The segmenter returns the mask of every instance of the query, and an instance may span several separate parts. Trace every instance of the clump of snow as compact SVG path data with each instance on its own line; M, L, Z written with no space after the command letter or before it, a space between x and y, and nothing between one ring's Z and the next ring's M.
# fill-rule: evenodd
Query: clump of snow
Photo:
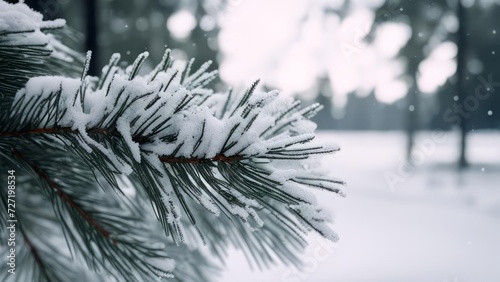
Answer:
M43 21L43 15L30 9L25 3L10 4L1 0L0 5L0 33L2 38L1 43L3 45L46 45L50 42L50 37L42 32L44 30L64 27L65 21L61 19L50 21Z
M337 242L339 239L338 235L330 228L324 223L331 220L329 215L324 212L320 210L316 207L308 204L301 204L292 206L290 207L299 212L301 217L307 222L306 227L310 226L316 230L322 235L326 238L331 240Z
M131 151L133 155L135 161L139 163L141 162L140 149L140 145L135 142L132 139L131 131L130 126L130 122L128 121L124 118L119 118L116 125L117 130L118 130L124 139L128 147Z
M282 184L293 178L297 174L297 170L291 169L286 169L284 170L277 170L272 173L269 177L269 178L279 182L279 183L283 183Z
M220 214L220 210L215 204L207 195L203 194L200 198L200 204L206 209L212 213L218 216Z
M54 36L46 31L64 27L66 23L64 19L59 19L48 21L43 21L43 15L30 9L26 4L22 3L11 4L0 0L0 45L10 47L22 46L24 47L29 46L42 49L50 52L50 56L61 61L72 63L74 59L80 57L80 54L69 48L54 38Z

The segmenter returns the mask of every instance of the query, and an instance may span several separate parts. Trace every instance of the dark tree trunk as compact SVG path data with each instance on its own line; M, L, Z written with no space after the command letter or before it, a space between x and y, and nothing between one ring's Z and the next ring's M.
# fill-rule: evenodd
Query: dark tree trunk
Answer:
M461 102L465 101L466 95L464 82L465 70L465 61L466 39L466 14L465 9L462 4L460 0L458 0L457 15L459 23L459 28L457 34L457 45L458 49L457 58L457 91ZM459 168L462 169L467 167L468 163L466 159L467 137L467 121L465 117L460 116L460 130L461 134L460 135L461 139L460 144L460 154L458 164Z
M407 160L411 160L411 156L414 145L415 136L418 124L418 103L419 99L418 95L417 76L416 69L413 73L414 85L410 89L409 93L407 95L407 153Z
M406 109L407 113L406 118L407 142L407 160L410 161L414 145L415 136L419 125L418 122L418 117L420 109L419 106L419 90L417 82L418 72L418 67L423 57L422 49L421 51L419 47L410 52L414 55L410 57L409 56L408 73L412 75L413 84L410 88L407 94L406 99Z
M85 49L92 51L92 59L89 70L88 74L94 76L98 74L98 69L99 55L97 43L98 30L97 27L98 17L96 4L96 0L87 0L85 5L86 9L86 32Z
M39 12L43 15L45 20L52 20L57 18L61 15L59 15L60 9L60 5L58 1L42 0L26 0L23 2L27 5L32 9ZM7 1L13 3L17 3L21 1L16 0L18 1Z

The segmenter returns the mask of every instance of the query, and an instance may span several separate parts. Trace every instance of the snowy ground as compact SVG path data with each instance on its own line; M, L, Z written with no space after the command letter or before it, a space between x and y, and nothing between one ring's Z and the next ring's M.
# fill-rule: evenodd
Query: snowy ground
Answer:
M443 135L421 134L418 139L416 160L419 164L413 168L404 165L404 134L397 132L386 133L372 132L331 132L319 134L321 139L327 139L341 144L343 151L324 160L324 164L332 170L332 174L347 181L348 198L340 198L319 191L321 205L328 208L335 217L334 229L340 234L341 241L335 244L324 241L315 236L311 236L309 249L304 256L307 265L303 273L281 266L274 267L263 272L251 271L241 253L233 251L228 261L221 281L298 282L306 281L319 282L402 282L414 281L437 282L489 282L500 281L500 133L488 132L475 133L470 137L469 158L472 164L469 170L459 173L455 169L458 139L457 134L447 133Z

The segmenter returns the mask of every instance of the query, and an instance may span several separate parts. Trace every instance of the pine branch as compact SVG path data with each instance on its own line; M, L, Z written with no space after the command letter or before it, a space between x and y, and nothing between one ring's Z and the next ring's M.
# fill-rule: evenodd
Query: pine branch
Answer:
M237 156L229 156L227 157L223 155L219 154L214 157L210 158L191 158L177 157L161 156L160 159L161 162L174 164L177 163L181 163L198 164L202 163L221 162L228 162L230 163L240 161L244 159L244 158L245 157L236 155Z
M227 157L221 154L220 154L210 158L190 158L180 157L160 156L160 161L167 163L190 163L195 164L199 163L216 162L232 162L244 160L244 156L231 156ZM68 127L61 127L59 128L43 128L31 129L23 131L11 132L0 132L0 136L9 137L19 137L24 135L43 134L56 134L67 133L78 134L78 130L73 130ZM119 133L116 128L112 129L90 128L92 129L87 129L87 133L90 135L98 134L119 137ZM132 141L139 143L146 143L142 136L132 136Z
M23 184L16 187L16 200L15 204L16 214L16 221L14 222L17 234L15 244L4 245L0 245L0 249L2 253L6 253L8 248L15 248L16 260L15 276L5 271L0 272L0 280L8 282L11 281L102 281L102 280L83 270L79 265L74 263L71 257L65 252L64 243L57 239L63 237L61 230L56 224L56 220L50 206L45 202L40 200L42 199L39 191L30 185L31 184L20 171L16 170L16 180ZM1 189L0 194L2 197L1 204L6 204L6 190ZM14 168L11 163L9 167Z
M316 203L312 195L300 186L306 186L323 189L344 195L337 185L344 184L326 177L290 178L278 177L280 169L273 162L277 160L303 160L313 155L335 152L339 147L308 144L315 138L312 131L316 125L306 120L320 109L319 104L300 110L294 101L279 99L277 92L255 93L256 83L239 97L229 98L202 88L203 72L197 71L191 76L177 76L183 70L159 65L153 72L143 77L136 75L145 55L138 58L130 71L117 69L118 56L114 55L105 69L105 75L98 80L90 78L70 79L55 77L34 78L16 95L10 115L4 117L5 123L0 128L0 137L47 139L46 143L55 140L81 157L119 191L112 174L136 175L166 232L172 235L175 241L184 241L186 224L180 222L179 205L186 214L190 223L196 226L198 216L186 198L190 198L217 216L221 211L232 220L241 220L253 229L262 227L263 223L255 209L260 208L275 210L268 202L274 200L284 207L286 212L281 211L279 216L294 216L297 220L289 218L283 228L295 233L312 229L333 240L338 237L324 224L329 220L320 210L313 208ZM220 104L226 112L218 114ZM159 64L172 61L168 57ZM248 188L261 186L265 189ZM271 163L263 166L262 161ZM199 234L203 239L204 235L200 230ZM299 176L306 173L294 173Z
M4 167L15 167L14 164L21 165L16 171L19 182L24 184L17 188L18 198L31 201L16 208L23 217L18 221L32 229L37 225L30 222L26 223L25 217L31 213L36 222L52 233L45 238L62 238L62 234L57 235L53 234L59 224L75 259L82 258L91 270L99 272L101 276L112 275L119 281L134 281L156 277L163 273L151 267L148 275L145 271L150 259L168 258L175 259L177 267L171 273L180 277L192 277L191 281L200 282L209 281L219 271L199 253L186 247L177 245L163 236L161 231L155 223L153 214L148 212L140 198L133 199L133 203L126 199L125 195L115 194L104 182L100 188L92 180L92 176L79 159L72 157L69 152L58 152L48 148L41 152L36 148L27 148L16 144L17 151L23 152L23 158L28 161L19 162L19 157L12 153ZM74 207L60 197L58 190L47 184L46 178L65 193L78 208L91 217L93 221L101 226L111 234L108 238L96 230L95 226L90 225ZM47 269L61 277L58 273L67 273L62 267L74 270L76 265L68 265L51 262ZM100 281L95 279L83 279L83 277L75 279L58 279L54 277L48 281ZM41 209L46 213L54 208L54 218L45 220L43 214L37 210ZM31 171L29 180L23 176L22 172L25 168ZM45 248L51 244L42 237L37 236ZM51 255L56 261L64 260L65 256ZM44 167L46 171L38 172L32 166L40 168ZM41 276L34 275L33 281L40 281ZM29 270L19 266L23 273ZM43 252L42 259L46 259L47 253ZM87 244L91 241L97 248ZM188 274L191 270L198 275ZM164 242L163 245L154 242Z
M110 232L104 228L101 224L98 223L86 212L54 181L39 167L20 152L14 148L12 151L13 155L19 158L27 164L28 164L30 168L52 188L56 190L56 194L65 202L75 210L86 222L97 230L103 237L108 238L110 237ZM114 244L118 244L115 239L111 239Z
M60 43L50 32L64 28L65 20L43 21L41 15L31 10L24 4L9 4L0 0L0 10L2 14L0 17L10 23L0 27L0 109L7 110L16 92L25 85L29 78L37 76L50 74L54 75L63 74L69 76L74 76L79 74L83 63L81 56ZM22 24L10 24L12 22L24 23Z
M0 78L9 80L19 72L26 74L14 80L0 83L0 91L8 91L8 97L0 103L0 155L4 157L0 163L19 167L24 175L27 194L53 209L52 214L45 216L43 222L50 226L56 225L63 234L72 257L71 267L75 267L78 260L84 260L88 269L122 281L151 279L174 273L180 280L207 281L214 268L201 254L189 251L193 262L180 255L201 241L222 259L229 243L243 249L248 258L261 268L279 259L285 263L300 264L299 254L305 246L305 234L312 230L331 240L337 240L337 236L328 226L329 216L317 206L317 201L309 189L322 189L342 195L342 181L304 169L299 161L340 150L337 146L317 144L314 140L315 124L308 120L322 108L319 104L300 109L300 102L280 97L277 91L263 93L258 91L258 81L242 93L214 93L207 86L216 75L215 71L209 72L210 62L204 63L200 69L192 71L193 60L186 65L173 61L167 49L161 62L148 74L140 75L141 66L148 56L147 52L140 55L130 67L118 68L119 54L113 55L99 78L87 76L90 54L77 78L50 76L41 66L63 73L64 65L70 60L53 60L51 53L61 51L71 57L77 57L44 31L60 27L60 22L48 23L33 19L33 29L0 30L0 42L11 42L6 46L0 45L0 54L8 60L0 62ZM151 260L162 259L168 262L171 257L179 266L157 267ZM119 179L131 180L136 196L128 195ZM57 258L44 264L47 270L58 274ZM38 205L24 205L23 214L36 214ZM44 237L39 244L26 243L27 248L51 245ZM47 259L36 251L30 253L35 262ZM0 8L15 10L19 7L0 2ZM20 64L3 74L2 67ZM72 281L61 276L49 280ZM160 237L155 224L165 232ZM150 202L150 208L143 208L143 202Z
M22 227L20 228L19 229L20 233L23 239L25 244L26 244L38 267L41 271L42 273L42 277L48 280L49 280L49 275L46 271L45 266L40 255L38 251L32 242L30 241L28 236Z
M158 275L168 275L168 271L149 264L145 258L168 258L164 252L162 246L154 246L154 242L149 246L139 239L137 232L143 232L149 228L134 231L139 225L140 218L129 216L122 218L126 211L133 212L133 206L128 205L126 210L122 210L109 198L98 201L95 197L99 194L97 189L89 189L92 184L88 182L85 192L77 190L71 191L70 186L63 186L53 179L72 179L65 172L51 171L52 175L59 174L55 178L46 171L40 169L41 165L48 169L47 164L56 162L56 160L45 156L42 161L38 156L36 162L17 150L13 150L13 155L21 160L27 169L32 172L44 192L52 202L57 217L62 226L67 239L78 253L82 254L90 269L102 270L122 281L135 281L136 277L152 278ZM99 215L99 207L107 207L105 214ZM88 242L95 242L97 249L87 246ZM66 222L71 217L72 224ZM29 151L25 147L22 151ZM79 178L77 182L82 183Z

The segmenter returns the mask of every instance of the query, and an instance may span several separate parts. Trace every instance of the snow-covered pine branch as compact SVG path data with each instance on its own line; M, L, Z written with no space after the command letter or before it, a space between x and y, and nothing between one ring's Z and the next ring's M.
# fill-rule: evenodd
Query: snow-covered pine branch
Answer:
M0 188L0 227L3 235L7 228L8 208L15 206L16 244L0 244L0 251L4 253L15 248L16 266L12 274L5 269L0 274L0 281L122 281L159 280L159 277L174 276L196 282L211 281L218 270L206 257L192 246L178 245L165 236L151 209L144 209L141 198L135 198L133 202L122 194L115 193L101 176L93 174L82 158L62 148L55 148L37 137L20 139L14 136L0 136L0 168L11 170L17 180L16 198L12 198L11 190ZM58 31L64 27L64 20L42 21L42 15L32 10L24 4L9 4L0 0L0 125L9 124L10 109L16 92L25 85L29 78L42 75L61 74L74 78L82 73L83 60L81 55L60 43L55 37L71 35L66 31ZM11 199L17 199L14 205Z
M137 75L147 53L141 54L133 65L124 70L117 67L119 55L115 54L103 71L104 75L98 79L84 75L79 79L60 77L34 77L16 94L8 121L2 128L0 136L32 137L39 135L50 139L53 143L71 148L88 161L104 160L95 168L104 174L114 173L137 174L156 209L161 222L181 240L183 227L179 223L181 205L194 225L195 217L185 203L184 197L190 197L217 216L222 210L258 227L263 225L256 210L269 208L269 200L273 199L287 207L287 211L296 215L307 228L313 228L329 239L336 240L336 235L326 226L327 217L316 207L314 197L305 187L326 189L343 195L338 186L342 181L322 176L315 176L302 170L299 160L306 159L311 155L335 152L339 147L320 145L313 143L315 124L308 120L320 107L316 104L301 110L293 99L279 97L278 92L258 93L255 85L240 95L214 93L203 87L215 76L215 72L205 72L210 63L203 65L199 71L189 75L179 63L171 60L168 49L163 60L150 74ZM294 161L295 168L284 173L274 164L276 160ZM155 185L151 185L152 177ZM160 197L152 197L159 193Z
M43 16L39 13L32 10L23 3L10 4L0 0L0 108L4 108L9 106L15 93L22 88L29 78L41 75L49 75L64 74L67 76L73 76L79 73L83 64L81 55L67 47L57 40L52 32L63 29L65 25L65 21L61 19L50 21L43 21Z
M40 153L39 147L28 144L18 144L12 155L7 155L2 163L13 169L13 164L19 164L28 174L16 171L19 186L16 190L16 225L20 239L16 245L17 269L15 277L5 272L0 273L0 281L97 281L108 282L113 277L118 281L154 281L158 277L190 277L190 281L202 282L210 281L215 269L214 265L193 248L184 245L180 246L162 236L162 230L151 210L142 208L146 204L140 198L128 199L113 191L104 179L94 176L81 159L68 152L44 147L44 153ZM1 199L0 204L2 217L8 208L4 205L7 198L7 191L3 188L0 192ZM124 188L128 185L124 181L120 186Z
M53 206L54 212L43 218L46 224L60 225L59 234L63 233L72 257L75 252L86 262L89 269L103 272L123 280L172 274L187 277L193 281L207 281L211 265L200 255L188 249L194 261L183 260L187 248L176 252L174 247L184 240L190 248L201 241L223 260L228 244L240 247L260 268L278 259L285 263L300 264L299 254L306 244L304 236L311 229L334 241L338 237L328 226L329 216L320 209L310 189L321 189L344 195L340 189L342 181L307 170L302 162L312 156L339 151L338 146L314 143L315 124L309 120L322 108L317 104L303 108L293 99L280 97L277 91L258 92L256 83L241 93L214 93L207 86L217 74L209 70L210 61L192 73L193 59L188 64L171 59L169 49L160 63L150 73L142 74L141 66L149 54L140 54L135 62L125 69L117 67L121 56L114 54L100 77L87 76L90 53L78 73L67 70L74 68L79 56L43 31L61 27L62 21L44 23L39 15L22 4L11 5L0 0L0 79L0 91L7 93L0 98L0 164L20 167L26 182L27 202L37 200L41 205L24 204L25 218L38 216L37 209ZM40 270L54 271L58 261L44 258L49 249L36 249L45 242L41 240L30 248L29 234L25 236L28 252ZM155 232L138 233L134 228L141 221L144 217L144 226L154 225L150 219L160 223L169 239L163 249L157 244L148 246L142 242L155 242ZM149 259L162 257L165 252L181 266L157 268ZM118 182L120 178L131 180L136 196L128 195L123 185ZM73 279L54 274L45 278L63 281ZM137 210L143 201L150 202L152 209ZM132 216L122 207L125 202L130 204L130 212L138 212ZM201 275L193 278L186 269L192 269ZM17 26L11 21L13 16L23 24ZM30 226L28 219L19 225ZM63 253L61 259L70 257Z

